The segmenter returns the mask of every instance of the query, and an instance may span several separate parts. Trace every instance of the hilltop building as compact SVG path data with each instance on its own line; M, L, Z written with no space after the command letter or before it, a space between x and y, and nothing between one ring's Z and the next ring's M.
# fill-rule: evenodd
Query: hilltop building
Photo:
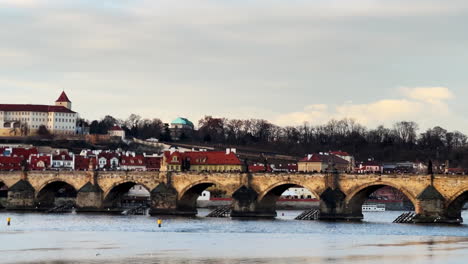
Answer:
M108 135L111 137L118 137L122 139L123 140L125 139L126 133L125 135L125 130L123 129L119 126L116 125L114 126L108 130Z
M43 105L21 104L0 104L0 136L23 136L36 135L42 125L44 127L52 134L72 135L76 133L76 125L78 114L72 110L72 103L68 98L65 92L62 92L58 99L55 101L55 105Z
M194 132L194 125L191 121L186 118L180 117L177 118L171 122L170 127L171 138L174 140L181 140L192 137Z

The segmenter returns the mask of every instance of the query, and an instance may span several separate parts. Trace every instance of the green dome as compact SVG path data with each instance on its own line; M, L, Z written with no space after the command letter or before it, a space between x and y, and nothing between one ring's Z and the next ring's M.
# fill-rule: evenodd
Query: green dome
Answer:
M193 123L187 119L186 118L178 117L178 118L172 121L171 124L178 125L187 125L193 127L194 127Z

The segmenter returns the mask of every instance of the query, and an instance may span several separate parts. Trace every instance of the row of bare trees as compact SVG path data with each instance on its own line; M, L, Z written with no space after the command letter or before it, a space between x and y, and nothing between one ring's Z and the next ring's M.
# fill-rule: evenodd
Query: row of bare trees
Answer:
M354 154L357 159L364 160L371 158L388 161L395 160L418 160L425 161L430 159L443 161L450 160L459 165L468 167L468 137L462 133L457 131L452 132L438 126L421 132L417 123L409 121L396 122L392 127L379 126L372 129L367 128L352 119L332 120L322 125L312 125L305 123L299 126L291 126L281 127L262 119L237 119L217 118L210 116L206 116L198 121L198 129L191 138L187 138L184 140L200 143L227 145L245 146L268 151L300 156L308 153L332 150L343 150ZM144 119L137 115L132 114L125 120L119 120L107 115L103 120L91 122L91 133L105 134L109 128L116 124L120 125L126 130L128 135L142 139L155 138L165 141L171 140L168 126L159 119Z

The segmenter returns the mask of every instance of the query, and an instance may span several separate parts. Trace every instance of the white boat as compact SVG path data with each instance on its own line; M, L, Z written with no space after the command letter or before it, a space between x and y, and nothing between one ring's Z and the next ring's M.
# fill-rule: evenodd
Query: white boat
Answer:
M362 211L365 212L384 212L386 210L385 205L386 204L363 204L362 207Z

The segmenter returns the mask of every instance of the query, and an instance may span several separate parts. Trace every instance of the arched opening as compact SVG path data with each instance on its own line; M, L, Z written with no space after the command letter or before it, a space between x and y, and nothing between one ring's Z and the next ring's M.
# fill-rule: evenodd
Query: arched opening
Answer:
M269 189L264 195L259 197L258 207L257 211L272 215L277 215L278 210L282 210L281 216L284 216L293 218L299 215L305 210L318 209L319 207L319 197L313 192L301 185L293 183L283 183Z
M453 201L449 203L446 210L447 216L448 218L453 219L459 219L463 222L462 214L463 210L464 210L468 209L468 203L467 205L468 199L468 190L467 190L458 195Z
M5 206L8 196L8 186L2 182L0 182L0 209L6 208L5 207Z
M378 185L373 185L363 188L357 192L347 201L346 208L349 214L356 219L363 219L368 214L372 214L377 212L394 211L415 211L415 205L411 197L406 192L385 184L376 184ZM394 217L393 215L389 216L389 221L393 221Z
M68 203L75 204L77 195L77 190L71 185L65 182L61 181L56 181L47 184L41 189L37 195L37 204L38 208L44 209L48 209L63 205Z
M138 184L134 182L125 182L117 185L112 188L109 192L104 199L103 206L112 212L119 212L126 211L130 209L140 208L143 210L138 210L137 212L133 212L133 214L146 214L146 208L149 208L150 204L150 192L145 186Z
M204 183L199 183L192 186L182 193L178 201L178 210L184 212L188 212L192 213L197 214L198 212L197 208L202 207L210 207L214 206L211 199L214 198L221 198L225 196L226 192L216 186L216 184L211 182L206 182ZM228 205L231 202L226 201ZM217 205L222 205L221 203Z

